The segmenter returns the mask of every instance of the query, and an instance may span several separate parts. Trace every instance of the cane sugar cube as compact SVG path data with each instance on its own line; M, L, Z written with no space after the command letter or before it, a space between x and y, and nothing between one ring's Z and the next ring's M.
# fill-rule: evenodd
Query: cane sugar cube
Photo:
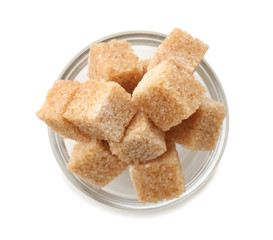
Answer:
M134 117L125 132L123 137L119 143L115 142L109 142L111 152L119 157L119 159L128 163L136 163L148 161L156 158L166 152L165 133L153 124L143 112L138 112Z
M172 127L182 122L182 120L187 118L196 111L199 106L202 96L205 92L205 88L197 81L196 81L192 75L183 75L172 61L166 60L161 63L151 70L146 73L134 91L132 99L136 106L146 113L151 120L160 128L164 131L168 130Z
M180 144L184 147L191 150L213 150L215 147L219 137L221 130L221 126L223 121L226 116L226 110L223 104L204 96L199 108L195 113L185 120L180 124L170 129L170 130L167 134L169 138L171 138L175 141Z
M97 79L105 81L113 81L119 83L127 92L131 93L137 85L141 79L143 74L142 71L142 66L139 61L139 58L135 55L130 43L125 41L111 40L110 42L104 43L92 43L90 47L89 63L88 68L88 75L90 79Z
M97 188L100 188L106 185L123 172L127 168L127 164L119 160L118 157L112 155L109 148L108 144L106 142L97 140L92 140L88 143L77 143L74 147L71 156L67 165L67 169L76 175L80 178Z
M117 82L96 82L91 80L81 84L81 85L73 99L68 106L63 116L69 121L78 126L80 130L86 134L91 138L96 139L112 141L119 141L122 137L126 127L128 126L136 111L135 107L131 101L131 95L124 90Z
M148 69L149 70L153 68L161 62L171 57L178 59L179 66L183 67L183 65L187 65L192 74L196 68L203 58L205 54L208 49L208 45L205 44L198 39L193 37L188 33L176 28L171 32L159 46L156 51L154 55L151 59Z
M168 200L179 197L185 190L185 184L182 169L174 143L168 143L168 151L156 159L148 162L139 164L131 165L129 169L130 175L138 197L139 201L145 204L147 202L157 202L165 200Z
M145 72L147 72L150 61L150 58L146 59L144 59L140 61L141 66L142 64L142 69L143 75L147 73Z
M82 142L90 141L90 138L82 133L77 127L63 117L62 115L65 111L68 104L69 104L80 85L80 83L75 81L71 81L57 80L49 91L47 95L46 100L39 111L37 113L37 117L44 122L50 127L58 134L63 137L73 139L77 141Z

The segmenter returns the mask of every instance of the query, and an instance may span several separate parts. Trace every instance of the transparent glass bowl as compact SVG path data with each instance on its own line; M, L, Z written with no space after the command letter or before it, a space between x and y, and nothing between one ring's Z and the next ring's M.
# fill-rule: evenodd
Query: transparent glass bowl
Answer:
M144 205L137 200L137 197L129 176L128 169L117 178L105 187L101 189L97 189L85 182L66 170L66 166L72 149L75 142L71 140L62 138L49 128L49 137L52 149L59 165L66 176L77 188L92 198L98 201L111 206L126 209L138 210L153 209L165 207L180 203L191 195L203 186L215 169L224 151L228 135L229 118L228 114L222 125L222 131L215 149L212 151L188 151L177 144L177 149L182 166L186 184L186 192L182 194L179 198L167 201L163 201L158 203L148 203ZM97 41L98 42L106 42L113 39L126 40L131 43L137 55L142 59L151 57L157 47L164 39L166 35L159 33L151 32L135 31L133 32L125 32L111 35ZM223 103L228 110L227 101L223 89L217 77L207 62L203 60L194 74L196 78L208 89L207 95L218 101ZM76 80L83 82L87 80L87 67L89 51L89 45L79 53L66 67L60 75L59 79L68 80Z

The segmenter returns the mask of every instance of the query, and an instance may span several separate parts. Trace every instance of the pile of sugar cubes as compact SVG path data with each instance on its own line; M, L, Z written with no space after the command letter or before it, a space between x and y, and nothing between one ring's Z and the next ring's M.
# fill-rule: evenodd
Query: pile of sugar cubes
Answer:
M67 169L96 188L100 188L106 185L129 167L129 172L139 200L141 203L162 201L179 197L186 190L182 169L176 149L175 143L180 144L184 147L191 150L214 150L219 137L222 123L227 114L224 105L205 96L206 89L194 78L193 73L202 59L208 48L206 44L179 29L174 29L159 46L151 59L139 60L129 43L125 41L112 40L106 43L91 43L88 67L88 81L84 82L57 80L49 91L46 100L36 115L62 137L77 140L67 165Z

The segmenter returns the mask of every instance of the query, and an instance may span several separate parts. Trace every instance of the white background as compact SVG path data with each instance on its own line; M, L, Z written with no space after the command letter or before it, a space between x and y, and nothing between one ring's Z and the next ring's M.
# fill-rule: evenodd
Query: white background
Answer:
M273 19L271 1L140 1L90 1L8 1L0 0L0 74L1 78L0 93L0 134L1 138L0 191L0 239L172 239L273 239L273 206L273 196L272 111L273 95L272 91ZM151 212L133 212L111 208L92 200L76 189L64 176L55 160L49 144L46 125L36 118L35 114L45 99L46 93L67 63L83 48L93 41L110 34L128 30L146 30L169 33L175 26L187 31L211 46L205 58L215 70L224 87L230 108L230 133L225 153L213 177L200 191L180 205L163 210Z

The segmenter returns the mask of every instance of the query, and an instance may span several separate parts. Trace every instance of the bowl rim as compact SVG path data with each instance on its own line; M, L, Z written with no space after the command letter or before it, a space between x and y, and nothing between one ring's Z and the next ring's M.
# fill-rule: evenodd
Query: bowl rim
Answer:
M181 199L176 199L165 201L164 200L165 204L159 205L153 203L154 207L149 204L148 206L139 208L125 205L120 203L107 200L107 197L102 197L90 192L88 188L83 183L80 179L75 178L73 174L67 171L66 166L64 166L62 158L64 158L60 149L60 141L61 137L56 134L49 126L48 131L50 143L53 153L56 159L58 164L65 175L75 187L90 197L96 200L101 203L114 207L121 209L139 211L153 210L166 208L180 203L191 196L202 188L208 181L211 177L215 171L222 157L225 150L229 133L229 111L228 104L224 90L221 83L219 79L214 71L205 59L203 59L200 64L210 76L212 76L215 81L213 82L218 90L221 92L221 102L225 105L227 113L225 121L225 136L222 145L220 153L219 153L216 161L214 161L198 180L199 184L193 188L191 188L191 191L187 191L183 193L184 197ZM94 42L105 42L109 41L113 39L125 38L140 38L147 37L152 38L161 42L164 40L167 35L159 32L147 31L136 30L134 31L125 31L112 34L99 39ZM57 79L62 79L71 71L73 63L82 58L86 53L89 49L90 45L84 48L70 60L61 73Z

